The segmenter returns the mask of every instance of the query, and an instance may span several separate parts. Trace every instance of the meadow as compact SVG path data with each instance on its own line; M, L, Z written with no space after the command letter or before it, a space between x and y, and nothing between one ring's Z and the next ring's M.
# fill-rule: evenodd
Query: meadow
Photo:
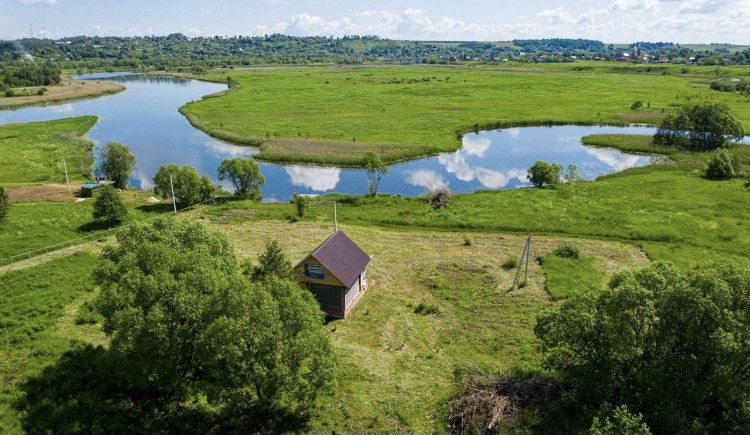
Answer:
M620 64L571 64L487 66L476 65L447 67L358 67L270 68L222 71L198 77L216 81L231 81L231 92L188 104L181 109L193 125L217 137L238 143L260 146L258 159L348 165L358 165L366 151L375 151L388 162L457 149L460 145L461 134L468 131L513 126L557 124L602 124L658 123L667 111L684 104L711 101L727 103L746 129L750 130L750 105L746 96L710 90L709 83L717 73L716 69L694 67L683 74L677 66L643 66ZM718 69L719 75L744 76L750 73L746 67ZM639 110L630 109L637 100L643 104Z
M96 117L86 115L85 117L69 118L55 121L0 125L0 186L7 187L17 185L47 183L65 183L64 160L67 167L69 176L72 181L79 181L87 178L91 171L93 163L92 149L94 145L82 137L96 122Z

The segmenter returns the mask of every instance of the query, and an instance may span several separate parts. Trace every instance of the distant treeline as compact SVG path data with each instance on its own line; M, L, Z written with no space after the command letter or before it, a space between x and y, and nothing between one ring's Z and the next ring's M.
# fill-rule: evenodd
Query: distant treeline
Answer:
M9 62L0 66L0 90L16 87L39 86L46 86L60 83L61 79L60 75L62 71L53 63L48 61L44 62L21 61L17 62Z
M709 64L750 64L750 50L741 51L725 46L707 46L705 50L694 50L670 42L638 42L628 45L617 46L594 40L580 39L527 39L504 42L438 41L406 41L382 39L376 36L314 37L296 37L277 34L258 37L189 37L178 33L165 36L133 37L96 37L82 36L57 39L25 39L13 41L0 41L0 62L16 61L30 58L52 60L63 68L81 69L94 68L159 69L191 68L199 70L205 68L272 64L300 64L323 63L350 64L375 63L435 63L525 61L530 62L565 62L583 59L643 62Z

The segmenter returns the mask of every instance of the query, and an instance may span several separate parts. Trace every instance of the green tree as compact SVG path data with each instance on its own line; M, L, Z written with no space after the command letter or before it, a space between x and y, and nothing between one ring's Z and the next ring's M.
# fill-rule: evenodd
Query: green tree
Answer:
M170 178L173 185L176 198L179 203L185 206L189 206L203 202L211 198L213 191L213 186L209 177L205 175L201 177L193 167L189 166L184 166L181 168L174 164L161 166L154 177L154 193L165 199L171 198L171 191Z
M232 158L223 160L218 170L219 176L219 180L230 180L235 190L235 195L240 198L260 200L261 196L260 189L265 182L265 178L261 172L259 166L255 160L251 158Z
M323 317L313 296L292 282L272 277L255 283L242 275L228 240L221 234L210 232L198 223L161 219L151 224L136 224L117 234L118 246L106 247L96 267L94 278L101 290L95 306L104 318L103 329L111 340L109 351L119 363L111 376L117 376L121 388L134 393L128 400L135 412L145 406L142 401L153 400L157 409L149 409L145 420L150 424L163 419L171 422L167 432L196 431L192 423L213 422L215 432L273 430L289 416L305 416L315 406L318 395L330 387L334 375L330 340L322 325Z
M7 216L10 205L9 198L3 187L0 187L0 223L4 221Z
M643 416L640 414L631 414L626 406L623 405L615 408L594 418L590 431L590 435L651 435L651 431L643 421Z
M661 123L654 137L654 143L663 146L671 146L692 151L704 151L716 149L730 144L739 140L745 135L741 123L734 118L726 104L698 104L681 108L677 114L670 114Z
M750 399L750 269L745 266L721 263L701 265L683 274L670 265L657 264L615 275L606 290L584 292L539 316L535 332L540 341L546 367L557 371L562 380L572 386L578 406L595 410L603 404L626 405L631 409L643 413L645 420L656 433L747 433L750 429L750 409L746 405Z
M258 258L258 265L251 269L251 273L253 280L264 280L272 277L288 279L293 279L291 263L276 240L273 240L267 244L264 252Z
M368 196L376 196L378 191L379 184L383 176L387 174L389 170L388 166L384 164L378 155L371 151L368 151L363 158L363 165L367 171L368 183Z
M718 149L709 159L706 171L706 178L714 180L724 180L733 178L736 174L734 164L734 159L732 153L726 149Z
M93 206L93 218L98 221L106 223L110 225L120 223L127 218L128 210L122 201L117 190L110 186L103 186L97 194Z
M101 162L99 168L100 174L114 182L114 186L119 189L125 189L128 187L130 175L135 166L136 158L125 145L113 142L109 142L104 148L101 153Z
M528 179L537 187L557 187L561 182L561 175L562 167L556 164L552 164L539 160L538 160L528 169Z

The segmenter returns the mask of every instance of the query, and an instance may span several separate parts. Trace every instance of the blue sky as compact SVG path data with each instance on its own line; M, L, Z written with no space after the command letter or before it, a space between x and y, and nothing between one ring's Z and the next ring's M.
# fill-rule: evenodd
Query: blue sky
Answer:
M272 33L337 36L348 34L375 34L388 38L434 40L508 40L518 38L566 37L600 39L606 42L667 41L686 43L726 42L750 45L750 0L583 0L569 1L547 0L505 1L499 0L405 1L385 0L378 1L344 0L314 1L272 0L0 0L0 39L34 36L58 37L76 35L160 35L177 32L192 36L221 35L260 35Z

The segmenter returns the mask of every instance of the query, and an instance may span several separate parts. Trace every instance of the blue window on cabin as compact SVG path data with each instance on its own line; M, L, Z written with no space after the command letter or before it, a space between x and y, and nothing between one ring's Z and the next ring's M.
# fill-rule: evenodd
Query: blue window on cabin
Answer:
M304 266L304 273L305 277L312 279L316 279L321 280L325 279L325 272L324 268L320 265L312 264L308 264Z

